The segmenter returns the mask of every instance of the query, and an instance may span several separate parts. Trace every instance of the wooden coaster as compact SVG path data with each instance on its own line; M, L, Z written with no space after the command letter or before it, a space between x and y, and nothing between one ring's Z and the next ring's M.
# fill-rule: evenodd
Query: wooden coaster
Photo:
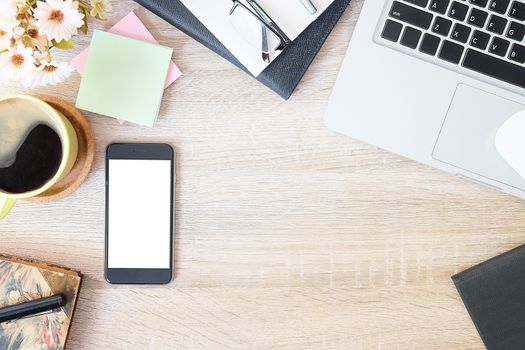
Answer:
M38 98L47 103L60 112L70 121L76 132L78 140L78 153L76 161L71 171L48 190L35 197L23 199L28 202L39 203L55 201L65 198L76 190L84 181L87 177L91 169L94 160L95 148L95 142L91 127L80 111L70 104L56 97L47 95L34 95Z

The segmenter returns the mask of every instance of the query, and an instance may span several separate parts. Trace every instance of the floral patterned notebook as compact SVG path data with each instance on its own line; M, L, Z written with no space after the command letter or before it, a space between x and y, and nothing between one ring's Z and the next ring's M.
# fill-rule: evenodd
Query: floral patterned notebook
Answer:
M67 304L59 310L21 319L0 323L0 349L13 350L57 350L64 349L79 293L82 276L80 272L57 266L51 265L41 262L0 255L0 308L26 301L61 293L66 297Z

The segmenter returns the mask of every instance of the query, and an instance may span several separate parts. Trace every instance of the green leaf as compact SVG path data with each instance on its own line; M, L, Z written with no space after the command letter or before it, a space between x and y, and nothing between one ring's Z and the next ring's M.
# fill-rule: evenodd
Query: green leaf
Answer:
M23 37L22 35L21 41L24 46L29 48L33 48L35 45L33 40L30 36L26 35L24 35Z
M74 47L73 42L71 39L69 40L63 40L59 42L57 42L54 40L52 40L52 43L54 47L64 50L68 50L73 48Z

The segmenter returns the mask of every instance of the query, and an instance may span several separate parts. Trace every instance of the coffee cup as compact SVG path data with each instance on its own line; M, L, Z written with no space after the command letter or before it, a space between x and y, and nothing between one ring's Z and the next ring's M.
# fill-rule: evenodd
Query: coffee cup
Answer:
M0 221L8 214L18 199L25 199L37 196L50 188L70 172L77 158L78 142L75 130L67 118L61 113L45 102L35 97L27 95L0 95Z

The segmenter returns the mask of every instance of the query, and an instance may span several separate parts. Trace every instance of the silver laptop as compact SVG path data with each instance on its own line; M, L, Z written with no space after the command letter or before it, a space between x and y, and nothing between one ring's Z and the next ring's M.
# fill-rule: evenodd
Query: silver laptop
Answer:
M443 170L468 178L525 199L525 181L504 160L495 149L494 136L499 128L509 117L525 108L525 1L503 0L366 0L330 100L324 121L330 129Z

